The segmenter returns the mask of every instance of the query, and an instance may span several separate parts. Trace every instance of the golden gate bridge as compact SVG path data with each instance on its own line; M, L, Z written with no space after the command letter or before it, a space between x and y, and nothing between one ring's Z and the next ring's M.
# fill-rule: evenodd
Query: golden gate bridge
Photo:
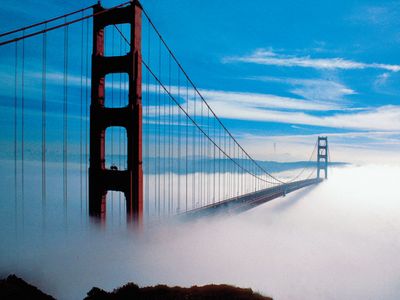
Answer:
M100 3L41 22L0 34L0 49L3 70L0 76L2 84L2 160L8 172L2 179L13 204L16 223L29 214L25 204L33 199L34 191L40 190L42 220L48 218L48 207L55 198L59 199L66 223L71 198L79 198L80 213L91 215L94 219L105 220L106 215L125 215L126 221L140 224L144 221L170 216L181 215L192 217L222 211L239 212L299 189L321 182L327 175L329 153L327 137L318 137L307 164L290 178L279 178L268 171L264 165L249 154L218 117L184 69L142 5L137 1L129 1L110 8L103 8Z

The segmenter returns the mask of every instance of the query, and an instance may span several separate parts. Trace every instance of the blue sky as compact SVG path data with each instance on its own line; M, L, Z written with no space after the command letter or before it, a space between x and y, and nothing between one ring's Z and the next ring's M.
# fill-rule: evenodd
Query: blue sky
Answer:
M399 161L400 113L399 85L400 73L400 58L398 49L400 45L400 2L392 1L246 1L193 1L171 0L167 1L143 0L143 5L184 67L210 104L224 122L240 139L244 147L259 158L287 160L306 159L318 134L328 134L337 160L380 161L391 162ZM89 0L66 4L62 1L15 1L5 0L0 11L2 32L94 3ZM104 6L116 5L117 1L103 1ZM277 144L279 155L273 151L273 143Z

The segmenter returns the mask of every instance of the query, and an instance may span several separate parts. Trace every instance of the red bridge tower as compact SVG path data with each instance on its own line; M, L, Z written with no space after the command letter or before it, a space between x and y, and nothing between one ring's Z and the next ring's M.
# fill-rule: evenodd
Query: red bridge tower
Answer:
M106 195L108 191L119 191L125 193L128 220L138 224L142 223L143 207L143 182L142 159L142 87L141 52L141 19L142 9L138 1L132 1L128 6L109 10L105 10L100 3L94 6L93 27L93 44L91 90L90 125L90 156L89 179L89 215L104 219L106 214ZM120 126L126 128L127 138L127 170L105 169L105 132L107 127ZM107 25L130 24L130 50L126 55L118 56L104 56L104 30ZM107 99L105 99L105 76L112 73L126 73L129 79L128 106L117 108L106 107Z
M317 178L320 178L320 174L321 170L323 170L325 179L327 179L328 173L328 138L326 137L318 137L318 141L317 166Z

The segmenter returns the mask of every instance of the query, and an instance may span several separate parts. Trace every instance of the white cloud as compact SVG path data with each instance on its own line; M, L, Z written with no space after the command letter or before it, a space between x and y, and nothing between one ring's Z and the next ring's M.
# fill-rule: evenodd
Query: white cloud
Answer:
M400 129L400 106L390 105L376 107L354 108L348 109L333 103L322 103L262 94L246 93L200 89L200 92L214 111L218 117L222 118L266 122L272 122L301 125L307 125L325 127L349 129L366 130L394 131ZM306 110L313 111L342 110L342 112L329 115L318 115L305 112ZM187 99L189 115L194 111L195 101L192 99ZM177 97L178 91L178 87L171 87L170 92ZM156 86L150 86L150 90L154 90ZM200 101L197 101L197 109L199 106ZM188 94L193 94L191 90Z
M349 60L342 58L312 58L309 56L303 56L301 57L278 54L270 50L258 49L250 55L242 56L234 56L223 58L223 63L240 62L253 63L257 64L290 67L300 67L320 69L326 69L330 70L335 69L365 69L367 68L382 69L395 72L400 71L400 65L396 65L376 63L366 63Z
M333 101L342 100L344 96L356 94L356 92L343 84L332 80L320 79L309 79L287 78L282 78L263 76L257 77L251 77L250 79L258 80L268 82L275 82L288 84L294 87L290 92L306 99L313 100L326 100Z
M239 105L245 107L251 107L261 109L281 109L315 111L339 110L344 108L338 104L321 101L317 99L307 100L279 96L268 94L223 91L211 90L200 90L201 93L207 101L213 104L224 104L229 102L232 105ZM240 108L238 112L240 113Z
M344 110L349 109L341 104L327 101L313 100L308 100L297 98L285 97L269 94L229 91L202 89L197 89L200 93L209 104L213 107L219 105L223 105L239 107L251 107L259 109L266 109L289 110L295 111L299 110L304 111L321 111ZM186 92L186 87L171 86L167 88L174 97L178 98L180 92L181 98L185 98L186 93L190 95L188 100L189 106L189 111L192 111L194 106L194 101L193 96L195 93L194 89L190 88ZM152 84L148 86L147 85L142 88L144 92L148 91L152 93L158 91L158 86ZM164 91L161 87L161 92L165 92ZM240 113L240 108L238 112Z
M350 113L339 113L327 116L321 116L309 114L302 112L281 111L268 109L263 109L249 103L239 103L231 102L227 99L226 101L210 101L210 105L215 111L217 115L223 118L247 120L284 123L339 128L366 130L398 130L400 127L400 106L383 106L375 108L367 108L362 111L358 111Z
M377 77L374 82L374 86L377 88L384 86L387 82L390 77L390 73L386 72L377 76Z

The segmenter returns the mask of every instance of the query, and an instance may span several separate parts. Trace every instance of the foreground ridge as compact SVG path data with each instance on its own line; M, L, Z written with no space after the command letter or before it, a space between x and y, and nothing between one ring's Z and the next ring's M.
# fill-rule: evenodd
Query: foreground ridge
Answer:
M193 286L189 288L177 287L169 287L165 285L157 285L153 287L145 287L141 288L137 285L133 283L129 283L119 288L118 288L111 292L107 292L101 289L94 287L88 294L85 300L96 300L127 299L134 299L139 300L143 299L150 300L184 300L204 299L211 300L215 299L222 300L226 299L233 300L245 300L249 299L254 300L272 300L272 298L263 296L249 288L241 288L222 284L218 285L212 284L199 287L200 286Z
M193 286L189 288L177 287L170 287L166 285L159 285L141 288L134 283L129 283L110 292L105 291L97 287L92 288L87 294L86 300L103 300L126 299L132 299L139 300L143 299L150 300L196 300L202 299L213 300L223 300L227 299L232 300L273 300L269 297L263 296L249 288L241 288L224 284L217 285L213 284L202 286ZM55 298L42 292L36 287L28 283L15 275L10 275L6 278L0 280L0 299L8 300L17 299L55 300Z
M10 275L5 279L0 279L0 299L8 300L9 299L27 299L48 300L52 300L56 299L51 296L44 293L34 286L31 285L15 275Z

